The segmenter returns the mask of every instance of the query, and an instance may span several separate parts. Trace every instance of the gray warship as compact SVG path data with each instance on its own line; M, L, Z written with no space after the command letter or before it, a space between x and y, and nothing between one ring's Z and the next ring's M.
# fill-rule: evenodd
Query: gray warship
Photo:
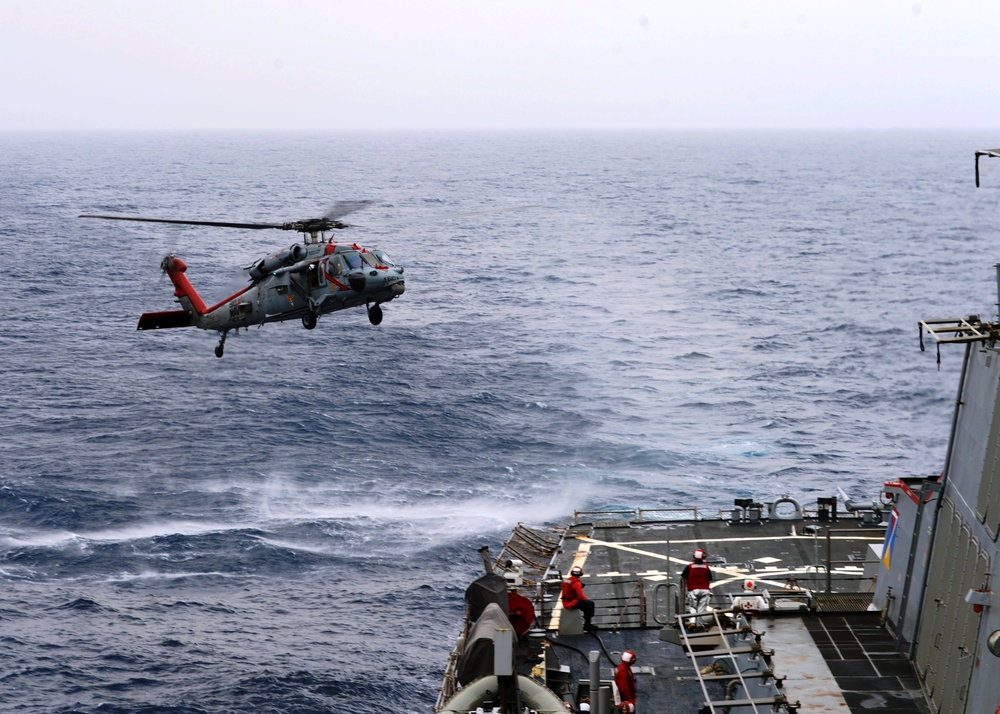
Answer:
M636 711L641 713L756 714L760 712L1000 714L1000 600L993 611L1000 553L1000 323L973 316L919 321L920 347L964 353L949 442L942 471L931 476L902 476L885 481L872 501L857 501L842 492L804 505L787 496L765 504L745 497L722 509L643 508L577 512L569 522L556 526L518 525L495 557L483 548L484 574L466 590L466 619L447 664L434 711L438 714L548 714L589 711L604 714L627 710L613 676L625 651L635 652ZM562 607L561 585L573 566L582 567L586 596L596 604L595 632L585 631L581 611ZM695 549L703 550L714 577L706 603L686 594L681 573ZM1000 149L976 151L976 185L981 156L1000 157Z

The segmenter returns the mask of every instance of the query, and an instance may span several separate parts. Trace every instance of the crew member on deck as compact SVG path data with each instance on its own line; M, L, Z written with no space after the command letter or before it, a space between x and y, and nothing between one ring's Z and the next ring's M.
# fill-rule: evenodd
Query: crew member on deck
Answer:
M622 714L634 714L635 710L636 690L635 680L631 665L635 662L636 656L632 650L625 650L621 656L621 660L614 674L614 681L619 693L620 704L618 711Z
M681 575L688 592L700 590L709 591L712 579L712 575L709 566L704 563L705 555L705 550L698 548L693 553L693 562L686 565Z
M598 629L592 622L596 606L594 602L586 597L580 577L584 574L581 566L573 566L570 571L570 577L562 582L561 599L564 609L580 609L584 616L584 631L593 632Z
M681 576L687 592L687 601L692 611L698 613L707 611L710 598L710 584L712 580L712 574L708 565L704 563L705 551L699 548L693 552L693 561L686 566L682 572Z

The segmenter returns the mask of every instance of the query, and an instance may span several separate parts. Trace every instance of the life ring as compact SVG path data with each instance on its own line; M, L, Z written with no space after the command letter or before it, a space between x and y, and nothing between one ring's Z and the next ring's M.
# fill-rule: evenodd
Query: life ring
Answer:
M794 499L788 496L784 496L769 504L769 517L777 520L781 519L788 520L800 520L803 516L803 511L801 505ZM791 516L782 516L778 515L777 510L778 505L784 503L789 503L793 505L794 510Z

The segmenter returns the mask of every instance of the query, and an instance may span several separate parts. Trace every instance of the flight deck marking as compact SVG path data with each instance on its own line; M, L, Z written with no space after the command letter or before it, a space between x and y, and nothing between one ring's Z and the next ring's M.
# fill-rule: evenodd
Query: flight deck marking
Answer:
M635 548L621 543L601 541L587 536L577 536L577 540L584 541L573 560L576 565L581 551L586 547L589 555L590 546L603 546L680 564L687 564L688 560ZM752 541L807 540L819 540L814 536L796 535L750 538L736 538L710 539L712 543ZM744 578L749 572L742 569L711 565L713 570L731 577L711 583L711 588L732 583ZM806 565L800 567L782 570L768 568L767 576L772 577L787 575L800 575L812 572L820 573L820 566ZM834 568L830 573L856 574L863 569L858 566L849 565L841 568ZM874 542L882 542L885 538L844 536L831 538L841 540L868 540ZM783 583L756 577L755 580L773 585L782 588ZM668 541L671 545L677 543L703 543L704 538L684 541ZM662 541L640 541L644 544L667 544L668 540ZM583 560L587 559L585 554Z
M587 536L575 536L586 544L604 546L651 557L662 560L668 560L668 556L629 546L621 543L601 541ZM771 541L792 540L818 540L812 536L789 535L787 536L759 537L712 539L707 542L714 543L724 543L750 541L758 542L767 540ZM697 544L705 542L704 538L691 540L667 541L640 541L640 543L648 545L663 544ZM884 536L876 538L834 537L832 539L847 540L869 540L873 542L884 542ZM687 560L670 556L669 561L687 564ZM579 550L578 555L574 559L574 566L579 555ZM580 546L581 551L585 546Z
M591 542L581 542L578 546L577 550L573 557L572 566L570 567L578 566L582 568L589 554L591 546ZM558 629L563 609L561 596L553 609L549 622L549 630ZM587 541L587 539L577 535L578 540Z

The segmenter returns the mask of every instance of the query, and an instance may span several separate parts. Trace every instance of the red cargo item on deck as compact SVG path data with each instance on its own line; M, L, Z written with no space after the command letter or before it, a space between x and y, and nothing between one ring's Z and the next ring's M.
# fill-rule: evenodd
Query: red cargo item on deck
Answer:
M515 592L508 592L508 609L510 622L518 636L523 635L531 626L535 618L535 612L532 602L527 598Z

